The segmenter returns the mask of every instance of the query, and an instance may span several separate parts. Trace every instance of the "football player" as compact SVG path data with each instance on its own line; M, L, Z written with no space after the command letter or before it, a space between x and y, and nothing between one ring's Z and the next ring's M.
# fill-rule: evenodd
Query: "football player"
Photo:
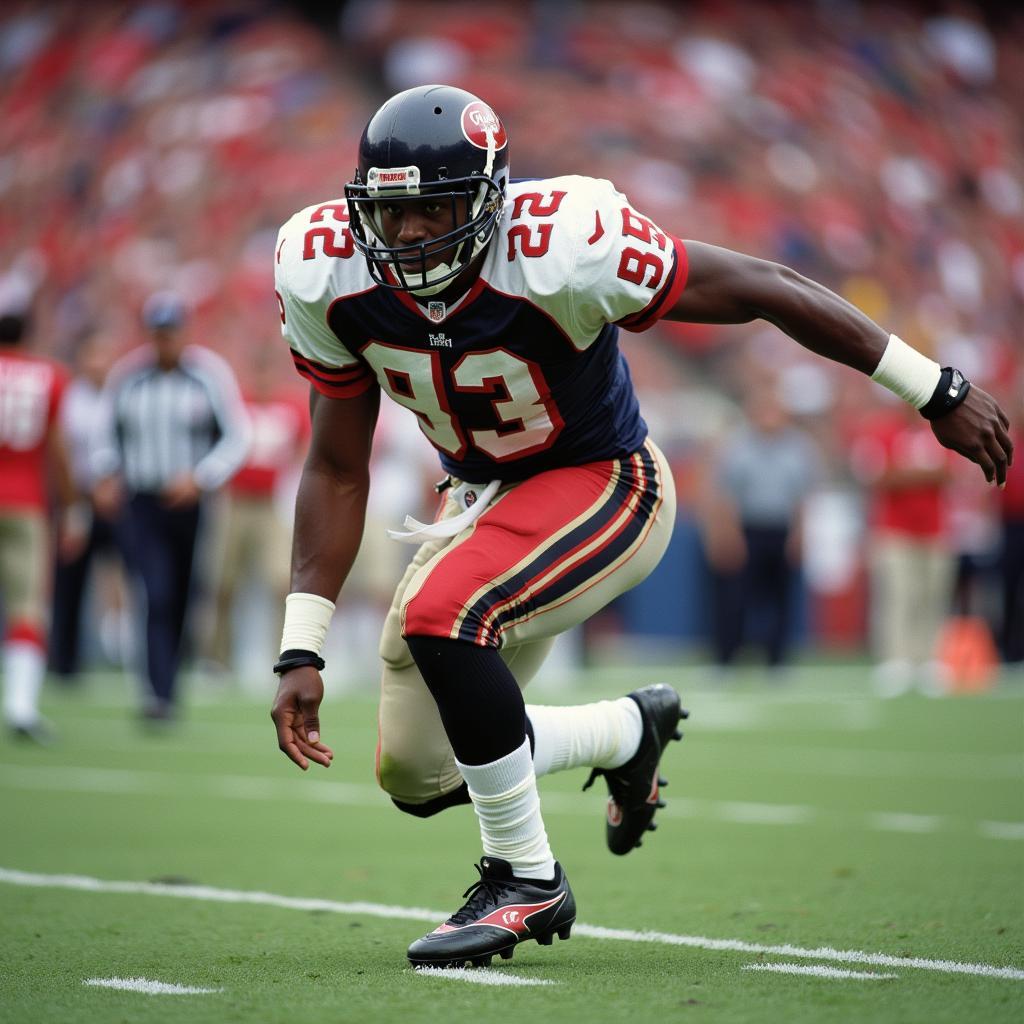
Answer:
M338 593L359 546L367 495L369 453L381 391L416 416L447 474L438 521L428 526L409 519L399 539L421 545L398 588L383 630L377 778L399 809L422 817L471 800L479 820L484 854L466 904L407 951L413 965L488 964L495 953L508 958L519 941L569 938L576 907L564 871L553 856L541 814L536 777L585 765L608 783L607 844L618 855L638 847L660 804L658 763L668 742L679 737L680 697L668 686L644 687L619 700L568 708L525 706L521 692L557 634L584 620L649 574L667 547L676 507L671 472L644 424L617 338L619 328L640 332L661 319L722 324L767 319L806 348L872 376L921 410L940 442L979 463L988 480L1003 484L1012 452L1005 416L987 393L921 355L832 292L783 266L671 235L635 209L610 182L579 176L515 182L509 178L509 141L502 121L484 101L460 89L436 85L410 89L388 100L370 120L360 141L357 172L342 197L301 210L280 231L274 263L283 331L299 373L311 383L312 440L297 499L291 581L272 713L281 750L302 768L330 765L333 754L320 737L321 648Z
M33 318L28 307L19 306L0 315L0 603L4 605L6 621L2 661L4 721L16 737L46 744L52 736L39 711L39 699L46 669L47 588L50 553L49 482L52 478L62 513L58 531L58 557L73 558L82 550L90 523L88 510L76 502L70 464L59 417L67 380L64 368L52 360L25 350Z

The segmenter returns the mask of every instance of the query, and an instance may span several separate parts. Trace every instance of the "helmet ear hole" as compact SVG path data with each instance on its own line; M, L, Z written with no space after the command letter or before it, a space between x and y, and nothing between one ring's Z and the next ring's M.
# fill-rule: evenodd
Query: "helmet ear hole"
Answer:
M434 114L436 115L440 115L443 113L443 109L439 106L435 106L434 109Z

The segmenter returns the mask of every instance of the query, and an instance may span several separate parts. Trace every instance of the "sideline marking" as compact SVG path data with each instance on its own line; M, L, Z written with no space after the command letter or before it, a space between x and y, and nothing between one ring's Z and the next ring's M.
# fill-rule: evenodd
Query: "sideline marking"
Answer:
M750 963L743 966L741 970L793 974L835 979L849 979L878 980L895 979L900 976L894 974L883 974L868 972L851 971L819 965L805 965L782 963Z
M413 969L416 975L462 981L478 984L503 986L547 986L557 984L553 980L526 978L502 973L500 968L476 968L471 971L465 968L441 968L426 966Z
M139 794L166 793L170 795L251 801L281 801L378 808L393 813L392 804L378 787L368 784L312 780L298 788L289 779L260 776L185 774L146 769L92 768L81 766L26 766L0 762L0 788L108 794ZM833 812L813 806L708 800L673 796L661 814L662 818L713 820L731 824L757 826L797 826L831 821L839 826L877 831L928 834L967 827L979 838L1024 841L1024 822L959 821L944 816L881 812L877 813ZM591 817L595 812L595 805L572 793L545 792L542 797L545 813ZM203 791L196 788L197 779L207 784Z
M83 984L87 986L115 989L153 995L186 995L215 994L223 992L223 988L203 988L184 986L143 978L128 978L113 977L83 979Z
M444 920L447 912L366 902L343 902L314 898L298 898L257 891L223 889L205 886L181 886L135 881L108 881L81 875L45 875L0 867L0 883L40 888L54 888L103 893L155 895L214 902L262 905L285 909L339 913L423 921ZM771 946L734 939L717 939L652 931L621 930L576 923L573 934L601 940L644 942L704 949L711 951L729 951L898 967L908 967L945 973L973 975L1024 981L1024 969L978 963L896 956L852 950L839 950L829 947L811 949L784 944Z
M870 827L875 830L922 834L936 832L943 826L943 820L941 816L898 812L880 812L869 815L868 819Z

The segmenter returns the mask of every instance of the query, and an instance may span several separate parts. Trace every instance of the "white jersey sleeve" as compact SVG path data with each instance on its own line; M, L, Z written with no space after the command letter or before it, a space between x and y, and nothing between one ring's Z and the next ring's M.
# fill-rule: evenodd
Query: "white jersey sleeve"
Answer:
M686 282L686 247L635 210L610 181L579 176L562 177L515 183L509 190L500 238L495 241L484 272L493 288L512 296L521 296L547 313L579 351L588 348L610 322L633 331L645 330L671 309Z
M339 199L307 208L297 213L279 230L275 255L275 289L279 304L283 336L289 345L296 368L319 392L334 398L356 397L374 384L374 378L368 367L352 353L330 327L328 318L331 304L339 297L363 291L372 286L364 259L356 253L348 226L348 210L344 199Z
M580 211L569 286L574 329L584 335L597 332L608 322L633 331L644 331L670 310L685 284L687 268L685 247L681 241L671 236L633 208L624 195L607 180L589 179L590 188L583 193L590 206Z

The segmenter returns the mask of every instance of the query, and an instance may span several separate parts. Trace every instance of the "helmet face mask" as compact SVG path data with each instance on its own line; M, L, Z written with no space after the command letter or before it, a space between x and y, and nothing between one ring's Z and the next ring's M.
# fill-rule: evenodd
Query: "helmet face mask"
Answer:
M409 90L392 98L374 115L363 134L355 178L345 188L354 243L366 259L370 275L378 285L422 295L435 294L449 285L486 247L501 215L508 178L508 147L504 127L488 106L471 94L448 86L427 86ZM401 245L388 244L382 211L405 204L422 204L429 199L450 210L450 229L420 242Z

